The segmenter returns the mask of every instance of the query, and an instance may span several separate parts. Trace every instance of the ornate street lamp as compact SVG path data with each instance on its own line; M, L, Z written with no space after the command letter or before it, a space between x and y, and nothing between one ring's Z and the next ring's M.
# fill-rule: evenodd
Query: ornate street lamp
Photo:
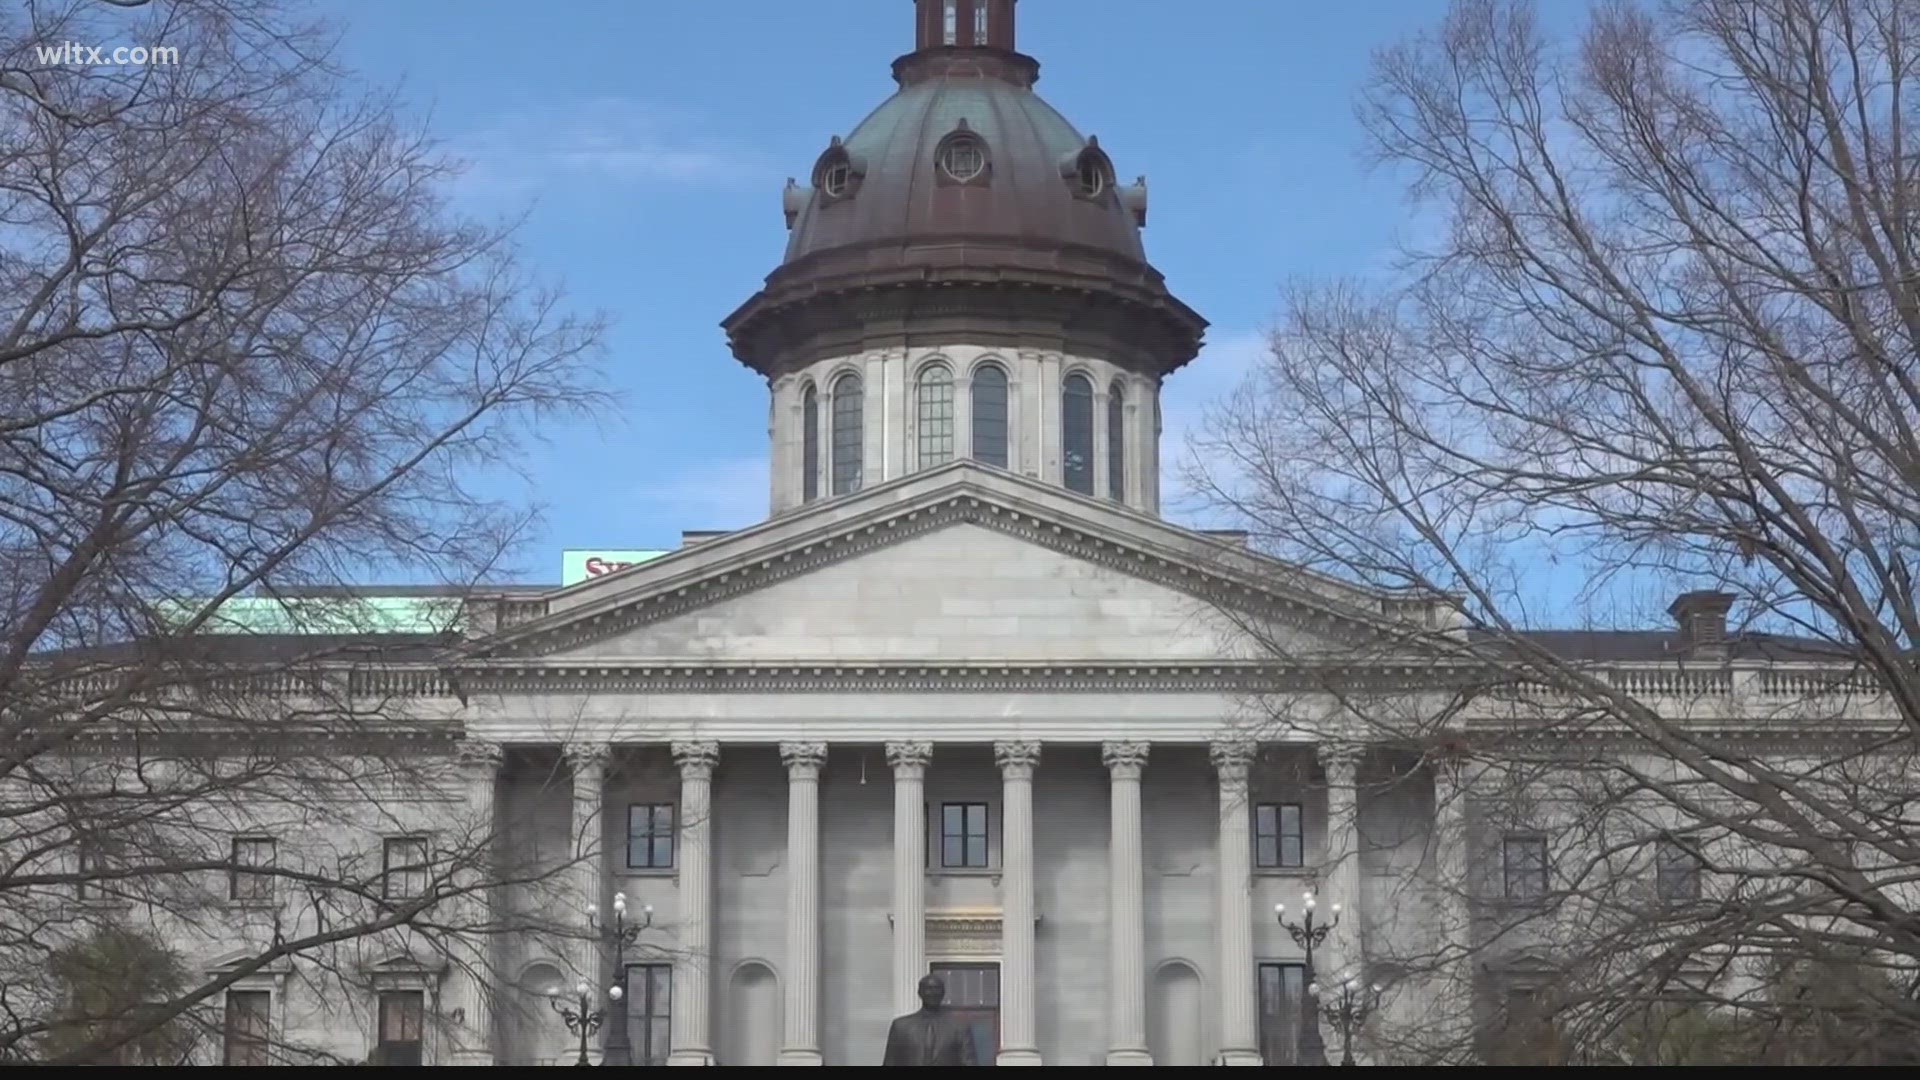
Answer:
M1323 924L1316 923L1316 901L1313 892L1306 892L1303 903L1304 913L1300 922L1287 922L1284 903L1275 905L1276 920L1304 952L1303 988L1315 985L1314 950L1322 945L1339 923L1340 904L1330 905L1331 920ZM1300 1066L1327 1066L1324 1042L1312 993L1303 993L1301 1005L1302 1027L1300 1038Z
M617 892L613 899L613 917L611 923L601 924L597 905L590 903L587 908L588 926L605 942L611 958L613 974L609 997L613 1003L608 1020L603 1048L603 1066L624 1066L632 1064L627 1008L622 1004L628 992L627 975L624 953L636 940L641 931L650 926L653 912L651 905L644 906L642 922L634 924L627 923L627 901L623 892Z
M1352 1055L1352 1038L1378 1006L1382 989L1377 985L1362 987L1357 979L1348 979L1340 984L1335 995L1325 996L1322 987L1311 983L1307 989L1308 994L1319 1001L1320 1008L1329 1022L1340 1034L1342 1049L1341 1066L1352 1066L1356 1064Z
M588 983L581 981L575 988L578 999L577 1008L561 1004L561 986L555 985L549 989L550 1006L562 1017L568 1030L579 1037L579 1054L576 1066L586 1066L591 1064L588 1058L588 1040L590 1035L601 1026L604 1012L593 1008L592 990ZM617 988L612 995L616 1005L619 999Z

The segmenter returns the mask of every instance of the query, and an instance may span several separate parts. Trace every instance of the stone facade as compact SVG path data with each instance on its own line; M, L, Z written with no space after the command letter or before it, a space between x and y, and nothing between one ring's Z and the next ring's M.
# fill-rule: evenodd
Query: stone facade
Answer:
M621 894L641 930L626 954L635 1059L682 1066L876 1064L890 1018L911 1009L919 975L940 970L980 1031L982 1056L1004 1065L1279 1064L1297 1047L1300 949L1274 914L1312 892L1341 922L1314 955L1317 972L1359 972L1394 983L1375 1030L1441 1034L1474 1022L1473 979L1444 960L1478 944L1469 895L1497 896L1502 822L1473 793L1500 780L1441 769L1438 758L1357 724L1344 698L1357 689L1413 720L1439 715L1444 664L1407 650L1451 635L1442 610L1336 583L1047 482L961 462L876 485L564 590L473 601L472 638L452 655L343 674L348 693L398 703L451 740L417 746L419 788L354 787L356 801L233 824L278 839L288 859L376 858L391 837L485 835L507 885L462 900L474 925L518 924L516 932L425 941L385 934L336 953L283 960L232 988L269 994L274 1036L303 1053L360 1061L376 1048L383 994L419 994L427 1064L571 1062L578 1048L544 1001L550 988L613 983L610 955L586 929ZM1663 661L1614 664L1608 678L1655 709L1736 727L1807 706L1819 672L1789 661L1725 662L1708 671ZM233 907L221 929L162 927L202 971L253 953L300 904L291 896ZM1885 707L1857 699L1847 722L1872 725ZM1552 807L1523 823L1552 834ZM1461 732L1494 716L1453 718Z

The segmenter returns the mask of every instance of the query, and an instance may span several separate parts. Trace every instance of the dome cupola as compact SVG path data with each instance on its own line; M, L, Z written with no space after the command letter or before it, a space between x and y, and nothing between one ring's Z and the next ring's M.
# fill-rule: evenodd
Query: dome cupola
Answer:
M791 179L781 201L789 235L783 259L759 291L724 321L734 355L775 385L775 511L859 488L957 455L1048 479L1149 510L1157 505L1158 390L1161 379L1197 355L1206 322L1171 294L1143 250L1147 203L1145 179L1122 184L1106 147L1078 130L1035 92L1039 62L1017 50L1016 0L913 0L915 48L891 65L897 91L850 131L826 138L803 185ZM1006 405L974 402L975 364L984 357L989 364L984 393ZM1110 417L1104 403L1081 431L1082 397L1121 401ZM924 367L929 358L944 373L922 394ZM860 438L844 429L859 409Z

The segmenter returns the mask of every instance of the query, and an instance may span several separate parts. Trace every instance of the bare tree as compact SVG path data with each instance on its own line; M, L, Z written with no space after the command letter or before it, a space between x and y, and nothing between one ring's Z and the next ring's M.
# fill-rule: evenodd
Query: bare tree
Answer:
M1409 177L1426 242L1385 279L1292 287L1269 361L1214 416L1195 454L1194 484L1273 552L1352 580L1443 598L1456 617L1406 628L1391 651L1425 657L1427 694L1411 709L1348 693L1349 733L1405 748L1409 774L1442 774L1443 799L1461 790L1471 859L1452 888L1472 902L1451 953L1418 958L1470 982L1537 962L1540 977L1513 1002L1484 987L1475 998L1483 1032L1507 1014L1547 1055L1572 1060L1657 1060L1710 1038L1734 1060L1862 1060L1823 1024L1872 1035L1873 1060L1896 1060L1920 1033L1920 847L1916 847L1920 514L1920 160L1914 152L1918 6L1908 0L1700 0L1658 8L1601 4L1574 37L1553 38L1526 6L1467 0L1428 35L1380 53L1360 111L1379 159ZM1705 589L1678 613L1695 635L1583 634L1646 624L1642 596ZM1730 604L1737 622L1723 638L1712 633Z
M224 989L286 967L365 982L370 966L399 953L477 970L498 917L481 899L522 872L493 858L494 823L467 795L485 772L454 756L464 736L457 712L419 689L440 675L394 673L459 633L460 593L496 566L523 530L522 512L493 498L529 421L596 408L599 321L575 317L517 266L505 231L456 219L438 195L451 166L388 102L355 94L321 36L274 2L162 0L149 4L37 1L0 8L0 972L0 1056L60 1062L124 1060L182 1046L173 1033L218 1028ZM438 582L451 598L437 633L387 626L388 611L352 599L295 600L353 582ZM62 63L40 49L72 40L177 48L178 63L125 66ZM107 993L81 976L104 970L126 976ZM285 625L256 634L262 604ZM382 846L382 835L431 839Z

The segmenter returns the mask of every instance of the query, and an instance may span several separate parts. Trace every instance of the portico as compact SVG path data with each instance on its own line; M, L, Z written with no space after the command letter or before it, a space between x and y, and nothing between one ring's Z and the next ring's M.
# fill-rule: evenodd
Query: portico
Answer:
M1195 742L998 740L977 743L892 738L878 742L692 740L571 745L567 833L603 837L605 857L585 863L579 889L598 898L619 890L661 912L654 955L672 967L670 1065L728 1064L727 1044L779 1047L770 1065L870 1064L890 1022L928 970L965 968L994 1000L983 1011L1002 1064L1152 1064L1149 1010L1160 1009L1150 977L1170 961L1190 965L1211 990L1203 1013L1219 1019L1208 1045L1233 1064L1259 1052L1257 963L1279 959L1260 939L1271 905L1255 899L1339 880L1330 854L1358 850L1353 816L1306 815L1299 866L1259 868L1253 809L1271 796L1299 805L1352 807L1358 800L1351 767L1327 774L1342 790L1252 790L1248 778L1262 751L1313 760L1314 747L1231 740ZM630 812L671 794L677 827L671 866L635 867L630 854L653 819ZM745 963L765 966L778 988L778 1011L761 1013L733 977ZM770 1018L779 1029L751 1040L727 1028ZM1357 888L1347 949L1364 950ZM669 791L646 763L669 762L678 791ZM1197 854L1188 834L1214 831ZM760 898L780 897L768 919ZM858 818L867 828L835 828Z

